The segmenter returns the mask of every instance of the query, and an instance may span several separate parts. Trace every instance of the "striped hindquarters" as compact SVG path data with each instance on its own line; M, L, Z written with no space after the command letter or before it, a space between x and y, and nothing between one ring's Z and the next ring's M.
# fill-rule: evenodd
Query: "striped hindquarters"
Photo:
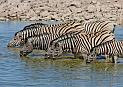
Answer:
M112 41L107 42L95 48L96 50L97 55L98 54L111 55L122 55L123 53L123 42L121 41L112 40Z

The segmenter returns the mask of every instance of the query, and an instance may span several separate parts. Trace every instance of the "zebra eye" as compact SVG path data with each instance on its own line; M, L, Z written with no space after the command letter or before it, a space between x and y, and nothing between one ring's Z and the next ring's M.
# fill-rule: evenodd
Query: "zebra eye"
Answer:
M13 39L16 40L16 38Z

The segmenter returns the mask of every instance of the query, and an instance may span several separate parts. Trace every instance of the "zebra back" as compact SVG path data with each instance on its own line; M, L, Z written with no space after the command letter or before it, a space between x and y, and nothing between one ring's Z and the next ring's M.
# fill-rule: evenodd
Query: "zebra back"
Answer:
M100 32L98 31L108 30L113 33L114 33L115 27L117 24L110 21L93 21L89 22L83 22L82 24L83 28L82 32L84 32L88 34L91 33Z
M77 21L67 21L67 22L60 24L55 24L42 26L38 27L32 26L33 27L28 27L25 29L18 31L15 35L15 36L18 35L22 35L24 37L33 36L42 34L46 33L51 34L59 34L59 35L72 31L79 31L81 28L81 23L80 23Z

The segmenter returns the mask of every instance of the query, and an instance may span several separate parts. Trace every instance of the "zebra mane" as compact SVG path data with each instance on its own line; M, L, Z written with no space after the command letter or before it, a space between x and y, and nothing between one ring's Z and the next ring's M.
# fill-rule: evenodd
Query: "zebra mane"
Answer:
M26 29L38 26L44 26L48 24L40 23L33 23L35 24L31 24L24 27L23 30L27 30Z

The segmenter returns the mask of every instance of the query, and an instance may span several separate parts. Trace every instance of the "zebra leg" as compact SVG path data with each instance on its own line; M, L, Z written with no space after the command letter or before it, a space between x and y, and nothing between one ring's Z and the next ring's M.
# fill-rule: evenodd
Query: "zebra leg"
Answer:
M96 55L97 57L96 52L96 48L92 48L94 49L89 53L90 55L89 54L90 59L89 57L90 60L95 62L96 60Z
M91 62L94 61L95 63L96 59L95 55L89 54L91 55L89 55L87 60L89 61L87 62Z
M55 56L59 56L62 55L63 51L62 48L58 48L54 49L54 54Z
M87 60L86 58L86 63L91 63L89 62L93 61L93 56L92 55L88 55L86 56Z
M117 56L114 56L114 57L115 62L114 62L116 65L118 58Z
M112 62L116 64L117 64L118 57L116 56L115 55L112 59Z
M87 63L88 59L88 58L87 54L83 53L81 54L84 60L83 59L84 63Z
M106 63L110 62L110 58L109 55L105 55L106 60L105 61Z
M54 58L54 51L53 47L49 47L45 55L46 58Z

